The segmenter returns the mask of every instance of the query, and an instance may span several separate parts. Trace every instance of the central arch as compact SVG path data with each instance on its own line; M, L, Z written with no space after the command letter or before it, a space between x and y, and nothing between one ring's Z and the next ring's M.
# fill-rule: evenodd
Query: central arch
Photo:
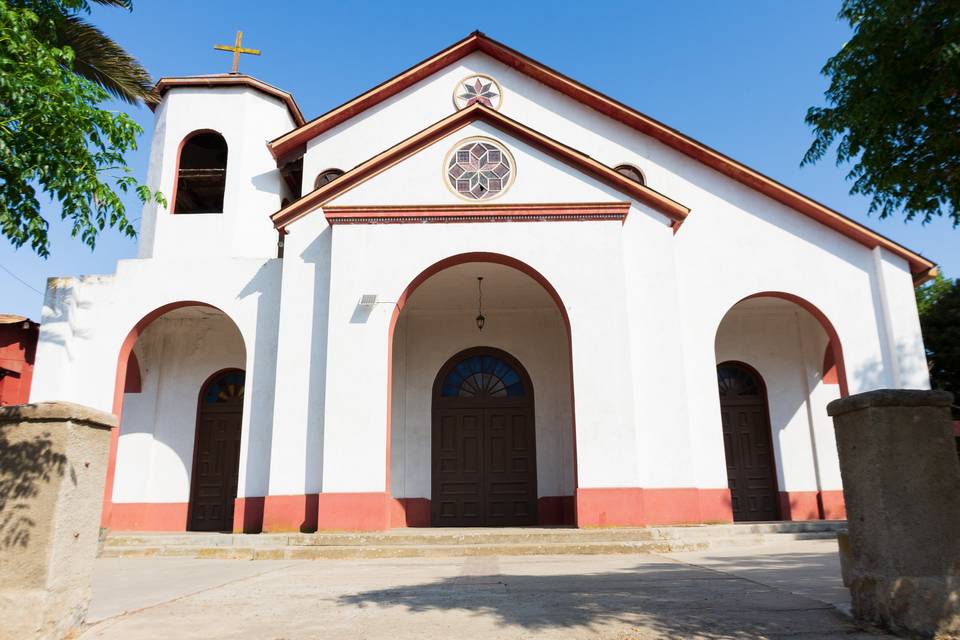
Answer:
M489 347L476 347L459 352L447 361L437 375L433 387L432 430L431 444L432 476L431 518L433 526L514 526L537 524L537 474L533 384L525 369L514 357L502 350Z
M431 500L391 491L391 459L393 455L393 409L401 399L394 397L397 355L395 351L396 337L401 316L408 316L411 297L429 280L440 273L462 265L477 263L505 267L531 279L552 302L555 307L565 348L557 365L565 370L561 377L566 378L566 400L559 405L550 405L555 411L568 412L568 435L561 440L539 440L554 451L569 446L568 457L561 464L571 473L570 484L546 482L538 478L537 489L544 494L537 498L537 524L577 525L575 498L578 483L576 421L570 321L566 307L557 291L544 275L528 264L514 257L492 252L467 252L446 257L428 266L413 278L398 297L389 325L387 359L386 472L386 493L389 498L387 527L432 526ZM423 395L426 405L428 435L432 430L432 397L428 381ZM453 348L435 362L441 362L459 349ZM436 364L430 370L430 382L440 369ZM548 465L539 469L541 475L549 473L552 468ZM541 461L556 462L554 458L540 456ZM543 428L557 424L553 421L546 421ZM431 492L431 485L429 480L424 488ZM424 453L430 456L430 446ZM557 390L554 385L547 390ZM537 363L526 363L536 367Z

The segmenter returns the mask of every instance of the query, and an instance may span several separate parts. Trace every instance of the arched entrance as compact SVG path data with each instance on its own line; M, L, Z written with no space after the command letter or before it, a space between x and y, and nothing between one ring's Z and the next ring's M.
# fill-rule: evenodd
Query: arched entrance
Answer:
M188 529L194 531L232 531L234 506L237 495L245 373L237 369L229 369L213 374L202 387L199 398L189 512Z
M723 362L717 368L725 455L734 521L766 521L779 519L777 482L766 391L761 376L749 366L736 362Z
M182 531L193 528L192 509L198 428L203 402L197 395L212 381L210 372L242 371L246 361L246 351L243 337L234 321L224 312L208 303L185 300L164 305L143 316L129 332L120 347L117 359L113 412L120 418L120 427L113 430L105 484L101 526L114 530L141 531Z
M537 524L537 481L533 386L523 366L505 351L487 347L478 347L457 353L441 368L433 387L432 436L432 525L437 526L508 526Z

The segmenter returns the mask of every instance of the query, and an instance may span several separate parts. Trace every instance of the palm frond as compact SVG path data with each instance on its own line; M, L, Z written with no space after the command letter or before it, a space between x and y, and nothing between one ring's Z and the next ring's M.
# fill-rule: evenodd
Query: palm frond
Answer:
M89 0L96 4L107 6L111 6L119 8L127 9L132 11L133 5L133 0Z
M75 54L74 71L84 77L98 84L114 96L134 105L141 100L148 103L156 102L157 98L153 91L153 83L148 72L129 54L118 44L97 28L75 15L69 15L58 21L57 30L58 46L70 46ZM93 0L105 4L123 5L124 0Z

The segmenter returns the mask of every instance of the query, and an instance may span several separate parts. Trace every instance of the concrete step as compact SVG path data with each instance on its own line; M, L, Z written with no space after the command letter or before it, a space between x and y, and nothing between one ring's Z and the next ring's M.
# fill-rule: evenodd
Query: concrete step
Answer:
M817 521L797 523L770 523L610 529L515 528L509 529L406 529L368 533L324 532L312 534L215 534L197 533L175 534L109 534L103 542L100 557L130 557L161 556L236 559L334 559L508 555L598 554L656 553L750 546L797 539L832 538L846 523Z

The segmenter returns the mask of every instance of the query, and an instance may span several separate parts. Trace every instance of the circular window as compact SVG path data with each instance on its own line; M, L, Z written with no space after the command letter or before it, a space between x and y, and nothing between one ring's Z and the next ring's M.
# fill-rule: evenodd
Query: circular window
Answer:
M456 195L469 200L487 200L500 196L510 185L515 175L515 165L512 157L504 147L492 140L484 138L465 139L451 150L447 157L444 165L448 186Z
M499 109L502 102L502 91L498 83L491 77L481 74L474 74L460 81L455 87L453 97L456 108L459 110L478 103L493 109Z

